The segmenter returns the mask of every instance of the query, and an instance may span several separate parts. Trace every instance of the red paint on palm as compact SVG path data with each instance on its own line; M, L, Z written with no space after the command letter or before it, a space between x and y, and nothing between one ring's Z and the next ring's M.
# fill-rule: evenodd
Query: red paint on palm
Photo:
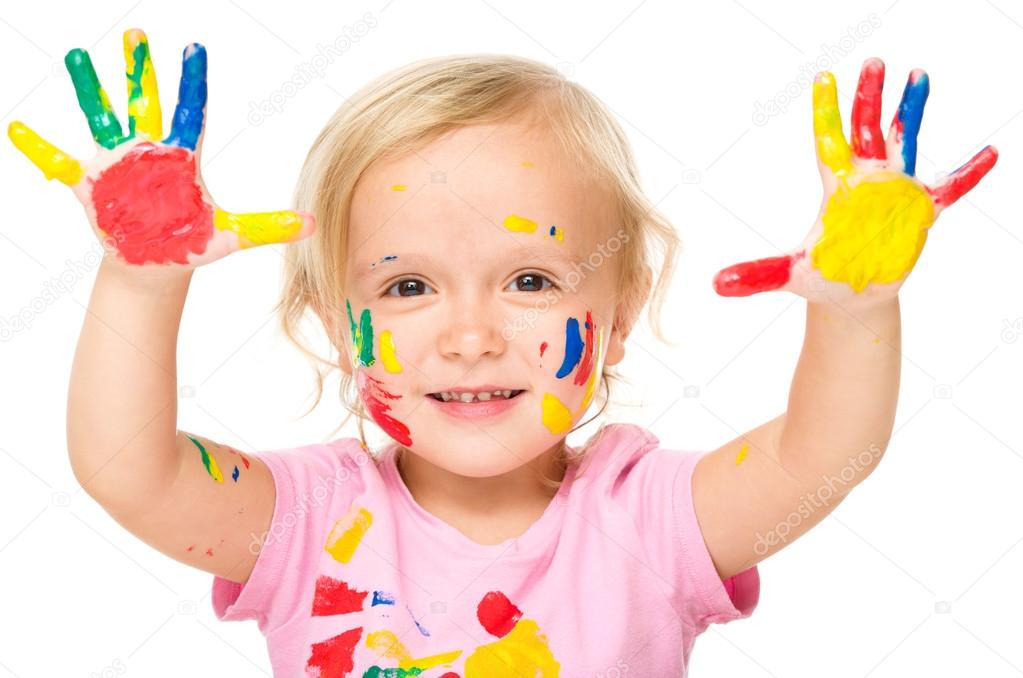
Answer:
M116 163L107 168L93 183L92 197L100 230L116 239L119 252L127 263L142 264L149 262L188 264L188 254L203 254L213 233L213 206L206 202L198 184L195 155L186 149L145 142L137 145Z
M760 292L778 289L786 284L790 278L794 258L790 255L783 255L733 265L718 272L713 281L715 291L721 296L747 296Z

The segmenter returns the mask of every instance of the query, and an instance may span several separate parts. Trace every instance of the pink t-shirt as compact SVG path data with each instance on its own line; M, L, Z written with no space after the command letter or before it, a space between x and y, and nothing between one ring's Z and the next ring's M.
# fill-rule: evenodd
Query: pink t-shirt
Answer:
M373 459L354 438L259 454L273 473L277 496L272 524L250 577L244 586L215 576L211 599L220 620L255 619L266 638L275 676L355 677L498 678L505 676L685 676L693 642L709 625L749 617L759 600L759 573L755 566L723 582L718 577L697 523L691 492L692 471L701 453L661 449L655 435L633 424L607 424L592 438L582 463L568 466L561 489L538 520L522 535L496 545L480 545L417 505L394 465L396 443Z

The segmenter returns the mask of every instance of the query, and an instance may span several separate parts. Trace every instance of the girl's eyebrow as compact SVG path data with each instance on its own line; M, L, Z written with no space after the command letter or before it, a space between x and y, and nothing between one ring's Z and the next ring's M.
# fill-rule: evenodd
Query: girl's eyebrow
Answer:
M516 249L515 254L505 254L494 258L495 262L510 263L514 264L529 262L535 262L539 264L558 264L570 268L576 263L577 259L573 258L571 252L567 252L562 248L522 247ZM436 262L450 265L451 259L436 259L431 256L416 252L394 254L384 255L360 266L359 277L386 275L390 266L396 262L411 265L426 265Z

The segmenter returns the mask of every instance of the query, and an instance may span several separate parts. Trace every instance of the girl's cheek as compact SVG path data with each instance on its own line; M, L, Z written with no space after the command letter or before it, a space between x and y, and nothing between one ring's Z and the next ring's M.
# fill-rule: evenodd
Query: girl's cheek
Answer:
M541 393L539 417L543 426L552 434L559 435L566 433L582 418L592 401L601 374L604 350L604 329L595 325L590 309L581 316L569 316L555 338L541 341L539 348L541 364L541 369L548 379Z

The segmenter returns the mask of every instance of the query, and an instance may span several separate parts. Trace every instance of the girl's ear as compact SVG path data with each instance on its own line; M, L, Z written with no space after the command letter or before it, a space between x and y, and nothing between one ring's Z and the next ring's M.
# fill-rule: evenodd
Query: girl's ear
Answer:
M607 343L607 352L605 358L605 365L615 365L623 359L625 354L625 341L631 332L650 293L652 282L652 273L649 267L644 265L638 281L634 284L625 297L617 302L615 312L615 317Z

